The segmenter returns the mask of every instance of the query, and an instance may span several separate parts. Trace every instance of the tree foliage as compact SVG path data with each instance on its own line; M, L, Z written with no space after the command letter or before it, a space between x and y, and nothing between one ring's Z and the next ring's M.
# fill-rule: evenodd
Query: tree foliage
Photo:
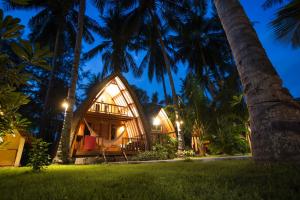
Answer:
M17 131L24 131L29 124L29 123L19 112L20 107L29 103L29 99L26 94L21 92L20 88L35 78L32 74L28 73L28 68L37 68L49 69L48 60L52 55L47 47L42 48L37 44L32 44L28 41L21 39L21 32L25 26L19 24L20 20L11 16L4 16L3 10L0 10L0 51L1 49L0 58L0 137L5 135L14 133Z

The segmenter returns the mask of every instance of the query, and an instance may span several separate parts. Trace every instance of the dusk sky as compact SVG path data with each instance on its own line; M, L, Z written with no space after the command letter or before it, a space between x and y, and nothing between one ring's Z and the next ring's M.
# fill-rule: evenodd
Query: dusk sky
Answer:
M249 17L252 22L255 22L255 28L262 43L268 55L280 76L283 80L284 86L288 88L294 97L300 97L300 50L295 50L289 45L276 40L272 32L268 23L274 18L274 13L277 8L274 8L266 11L261 8L262 0L240 0ZM130 84L135 84L142 89L147 90L149 95L156 91L160 93L160 97L163 97L161 84L155 82L155 78L150 84L146 72L144 72L143 76L138 79L133 77L131 73L125 74ZM5 11L5 15L9 14L21 18L21 23L26 26L28 21L37 11L28 12L30 11ZM102 64L100 60L100 56L98 56L84 65L84 70L91 70L94 74L102 70ZM181 79L185 77L186 72L186 68L179 64L179 71L174 77L178 94L181 86ZM89 5L88 4L86 13L98 21L99 15L96 9ZM96 38L96 42L91 46L84 44L84 51L88 50L99 42L101 41ZM25 38L27 35L29 30L27 29L24 34ZM138 62L141 58L137 55L135 57ZM172 91L168 88L169 95Z

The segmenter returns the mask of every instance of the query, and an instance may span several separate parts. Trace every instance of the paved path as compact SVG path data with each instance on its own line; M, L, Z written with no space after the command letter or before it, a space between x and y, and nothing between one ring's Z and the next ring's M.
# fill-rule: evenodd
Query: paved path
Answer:
M241 156L230 156L212 157L192 157L191 160L194 161L207 162L221 160L242 160L249 159L252 157L248 155L243 155ZM133 164L150 163L161 163L168 162L166 163L175 162L180 162L186 160L183 158L175 158L177 159L167 160L159 160L141 161L133 161L113 162L109 162L109 164Z

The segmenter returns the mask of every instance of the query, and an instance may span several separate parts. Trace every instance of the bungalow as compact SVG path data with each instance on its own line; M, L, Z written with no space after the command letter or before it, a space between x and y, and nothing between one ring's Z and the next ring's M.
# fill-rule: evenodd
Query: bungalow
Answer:
M107 155L123 155L127 160L127 155L135 154L140 151L143 151L150 148L151 144L150 127L148 122L144 115L142 107L133 91L125 78L120 73L116 73L111 75L97 85L92 88L85 101L82 103L74 114L71 131L71 156L74 158L97 156L103 156L105 160Z
M153 111L148 118L148 119L151 123L152 121L151 132L152 143L163 143L166 136L170 137L171 138L176 138L176 131L170 119L167 114L163 108L158 108Z

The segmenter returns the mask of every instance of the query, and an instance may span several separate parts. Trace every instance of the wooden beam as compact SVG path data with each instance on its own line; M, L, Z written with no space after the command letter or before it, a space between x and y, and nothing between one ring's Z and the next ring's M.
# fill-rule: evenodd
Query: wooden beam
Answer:
M25 142L25 138L24 137L20 135L19 145L18 148L16 157L14 165L16 167L20 166L20 163L24 147Z

